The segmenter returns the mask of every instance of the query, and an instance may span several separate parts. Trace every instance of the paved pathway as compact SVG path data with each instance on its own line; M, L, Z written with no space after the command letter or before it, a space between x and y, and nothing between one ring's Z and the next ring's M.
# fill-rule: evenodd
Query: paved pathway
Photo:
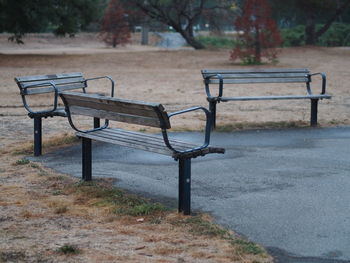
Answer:
M161 39L157 46L165 48L180 48L186 46L186 40L182 37L180 33L170 32L166 32L168 33L157 33L160 37Z
M277 260L284 263L333 262L350 262L350 127L343 128L272 130L223 133L213 133L212 144L223 146L228 150L225 155L212 155L194 159L192 167L192 205L194 210L200 210L212 213L218 222L267 247ZM177 206L177 163L168 157L104 144L96 143L93 147L93 176L116 177L118 186L166 202L170 205ZM76 176L81 175L80 156L80 146L73 146L35 159L58 171ZM199 133L175 133L175 137L202 141Z

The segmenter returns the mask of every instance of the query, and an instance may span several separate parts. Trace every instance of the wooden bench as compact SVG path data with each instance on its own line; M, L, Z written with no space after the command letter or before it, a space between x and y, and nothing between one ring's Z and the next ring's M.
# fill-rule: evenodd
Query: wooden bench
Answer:
M306 99L310 99L311 103L311 115L310 122L311 126L317 126L317 115L318 101L324 99L331 99L330 95L326 94L326 75L323 73L317 73L311 74L308 69L301 69L297 68L295 69L264 69L230 70L201 70L202 74L210 110L213 115L213 129L216 125L216 106L218 102L238 101L261 100L283 100ZM224 86L225 84L225 89L231 87L226 84L258 84L261 83L305 83L306 89L306 93L302 95L254 96L242 96L224 97ZM311 84L313 75L320 75L322 79L321 93L317 94L312 93ZM214 84L219 86L217 95L212 95L209 87Z
M80 90L86 93L86 89L88 86L88 81L106 78L111 82L111 96L114 96L114 82L111 78L107 76L85 79L81 73L62 73L60 74L42 75L26 76L16 77L15 80L20 90L20 94L22 98L23 104L28 112L28 116L34 119L34 155L37 156L41 155L42 151L42 118L52 117L57 116L66 117L67 115L63 107L58 107L58 93L65 90ZM27 100L28 96L32 96L42 94L47 94L49 93L53 94L53 96L50 108L44 110L38 111L33 110L33 106L28 105ZM98 119L94 119L94 127L98 127L100 124Z
M179 194L178 209L185 214L190 214L190 197L191 175L191 159L211 153L224 153L224 149L209 146L211 116L209 111L202 107L195 107L169 114L166 112L161 104L148 103L137 101L126 100L103 96L73 92L62 92L60 95L65 105L69 121L73 129L77 131L76 135L82 139L82 176L83 180L88 181L92 180L91 140L105 142L170 156L179 162ZM206 125L204 141L203 145L201 145L170 139L169 140L167 130L171 128L170 119L173 116L197 110L202 110L206 115ZM151 127L160 128L162 135L147 134L140 132L136 132L118 128L108 128L108 122L104 127L96 128L89 130L81 130L77 128L72 119L72 115L81 115L127 123L136 124Z

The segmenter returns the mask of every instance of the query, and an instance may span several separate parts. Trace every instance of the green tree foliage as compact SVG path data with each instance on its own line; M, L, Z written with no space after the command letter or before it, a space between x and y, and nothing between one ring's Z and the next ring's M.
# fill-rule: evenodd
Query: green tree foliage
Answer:
M55 34L62 35L68 34L72 36L78 31L83 28L91 22L98 18L103 2L99 0L0 0L0 32L14 33L10 39L19 43L23 43L21 39L25 33L46 31L49 27L53 27Z
M350 0L286 0L282 1L278 0L270 0L273 4L275 13L280 22L294 25L301 24L305 25L304 35L305 43L309 45L314 45L323 34L327 32L333 23L343 15L350 9ZM315 26L319 24L322 26Z

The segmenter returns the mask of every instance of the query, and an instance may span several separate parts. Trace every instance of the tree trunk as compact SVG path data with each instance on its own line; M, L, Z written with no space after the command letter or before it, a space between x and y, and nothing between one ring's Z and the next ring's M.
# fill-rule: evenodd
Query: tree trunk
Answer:
M255 62L258 64L262 63L261 62L261 50L260 33L259 27L257 24L255 27L255 44L254 42L255 48Z
M196 49L203 49L206 47L198 41L196 40L194 36L187 35L185 31L182 32L180 32L180 33L184 38L189 45Z
M309 13L308 17L306 21L305 32L305 43L308 45L315 45L317 41L316 31L315 16L314 14Z
M179 26L175 24L171 24L172 27L178 32L179 32L189 45L196 49L204 49L205 47L205 46L195 39L193 32L192 25L190 29L188 26L187 26L185 30Z

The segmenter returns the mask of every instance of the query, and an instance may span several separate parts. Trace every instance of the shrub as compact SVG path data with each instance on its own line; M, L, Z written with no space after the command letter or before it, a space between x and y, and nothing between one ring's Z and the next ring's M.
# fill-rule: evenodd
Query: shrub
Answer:
M131 37L129 27L128 21L126 19L127 15L124 9L121 4L118 0L111 0L108 5L105 12L101 25L101 31L100 35L105 43L114 47L118 45L123 45L129 42Z
M304 35L305 27L304 25L298 25L298 26L291 28L282 29L281 32L282 42L283 40L282 45L285 47L300 46L305 45Z
M226 37L214 36L198 36L196 39L207 48L232 48L236 46L236 42L234 39Z
M334 23L329 29L329 30L322 35L318 40L318 45L325 46L350 46L350 26L349 24L339 23Z
M281 44L281 38L276 24L271 15L271 8L269 2L266 0L246 0L244 3L243 11L242 15L237 18L234 24L237 31L241 32L237 37L238 40L237 45L231 52L231 59L234 60L240 59L245 64L261 64L263 56L272 62L275 62L277 58L277 52L276 48Z
M331 27L317 40L317 45L322 46L329 46L327 47L336 46L350 46L350 25L343 23L333 23ZM304 39L305 33L304 34L305 29L305 25L299 25L294 27L281 30L281 33L283 41L283 47L301 46L306 44ZM321 25L317 25L317 28L321 28Z

